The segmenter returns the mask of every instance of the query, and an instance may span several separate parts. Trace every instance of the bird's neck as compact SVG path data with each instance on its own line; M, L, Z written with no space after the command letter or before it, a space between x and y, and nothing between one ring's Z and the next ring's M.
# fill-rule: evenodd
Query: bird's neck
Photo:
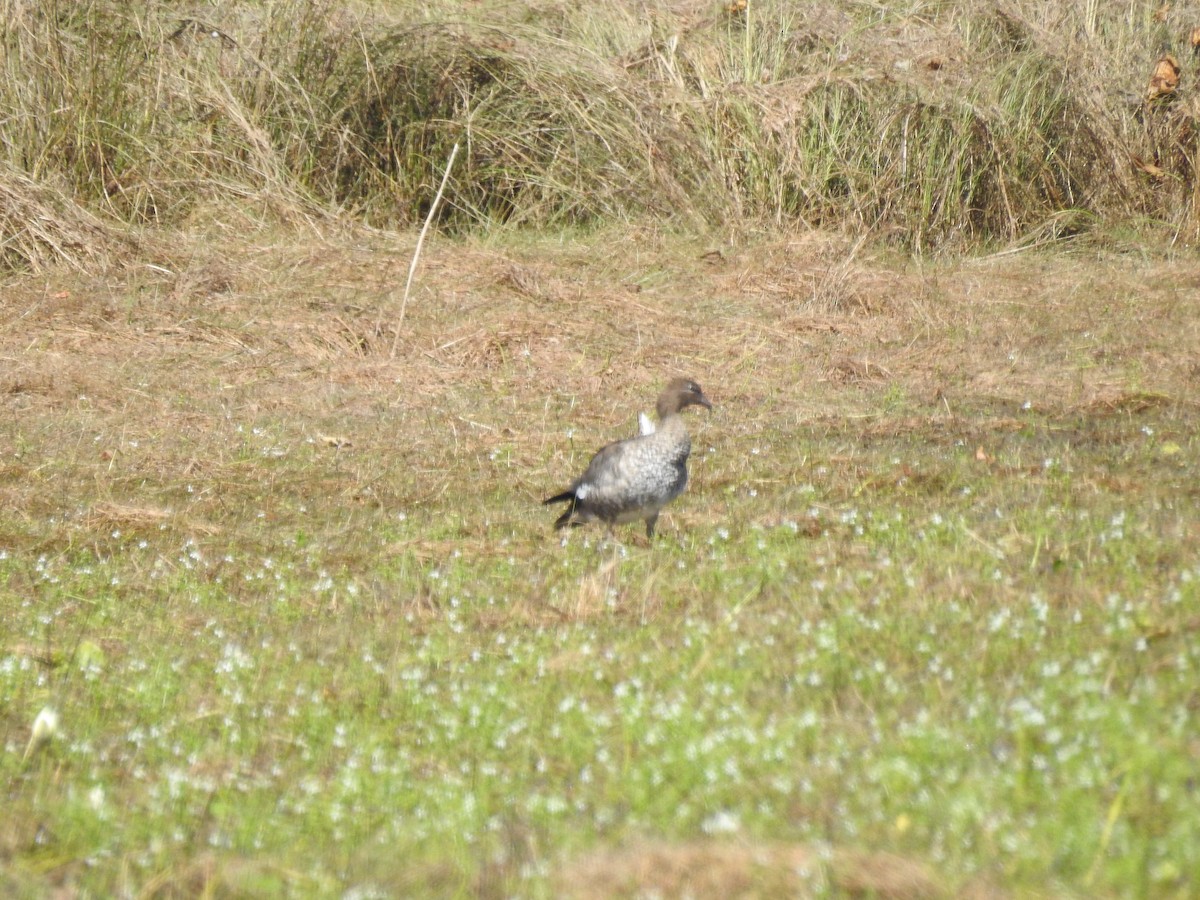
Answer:
M659 432L674 433L686 433L686 428L682 416L675 412L671 412L665 415L660 415L658 430Z

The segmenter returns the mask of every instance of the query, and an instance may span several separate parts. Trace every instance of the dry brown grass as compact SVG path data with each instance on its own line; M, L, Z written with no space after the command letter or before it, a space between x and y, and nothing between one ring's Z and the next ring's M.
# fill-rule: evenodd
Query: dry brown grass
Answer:
M558 874L558 888L564 896L582 900L627 897L694 898L704 900L819 896L831 889L851 897L871 897L880 900L928 900L951 895L927 867L895 855L838 851L826 853L803 845L707 840L685 843L644 842L591 853L563 867Z
M0 267L6 270L21 270L38 273L63 265L85 271L98 271L114 267L134 249L134 241L119 223L105 219L73 200L62 185L52 186L35 180L6 163L0 162L0 233L4 238L0 259Z
M1120 256L1012 256L923 266L860 252L841 277L843 291L866 302L813 304L813 285L850 250L844 239L826 235L782 236L719 248L675 241L644 231L605 234L591 241L494 247L437 241L428 247L419 284L391 360L390 312L411 248L396 236L361 234L303 240L286 233L245 244L207 235L178 243L174 254L102 279L62 272L8 282L0 329L6 453L1 491L14 517L35 517L78 507L76 526L98 536L118 528L166 527L201 534L223 527L234 508L279 491L333 506L382 511L435 506L471 487L505 498L497 509L521 532L546 530L535 501L568 477L598 444L631 431L667 375L686 371L711 390L718 410L694 422L701 454L709 443L744 453L760 430L842 427L906 429L1001 427L1024 404L1058 417L1128 414L1137 403L1189 410L1200 358L1193 260L1139 262ZM248 464L278 451L309 455L311 476L252 472ZM738 476L733 460L697 467L698 490L714 490ZM580 593L578 615L595 608L605 590Z
M0 99L11 125L0 171L0 220L8 270L34 270L57 258L96 273L121 258L118 248L141 228L194 222L214 207L256 220L312 227L343 215L392 227L423 221L452 144L463 146L438 224L462 232L488 233L497 224L535 228L651 222L678 230L731 221L844 230L919 252L1050 243L1097 229L1144 229L1184 245L1197 237L1195 57L1183 47L1193 23L1174 7L1160 17L1093 4L955 3L873 10L860 4L762 2L739 12L722 5L656 2L595 8L557 2L376 6L295 0L264 7L218 3L203 22L162 5L138 14L106 0L89 0L47 15L30 4L10 3ZM863 302L836 267L800 290L825 307ZM1179 88L1154 102L1144 101L1146 79L1165 47L1182 61Z

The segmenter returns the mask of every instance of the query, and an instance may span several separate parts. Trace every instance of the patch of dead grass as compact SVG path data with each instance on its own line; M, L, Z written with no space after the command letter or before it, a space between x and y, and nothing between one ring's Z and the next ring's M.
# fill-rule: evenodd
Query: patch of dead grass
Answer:
M102 501L94 504L90 509L87 520L88 527L103 530L108 530L114 528L140 531L159 530L177 517L170 510L154 507L129 505ZM219 534L221 530L217 525L191 519L187 519L174 524L179 529L192 534L208 536Z
M136 244L125 230L72 200L67 191L37 181L4 161L0 166L0 234L4 235L0 264L4 269L40 273L62 265L77 271L96 271L113 266L133 250Z
M557 872L556 884L562 896L579 900L606 900L617 897L695 898L699 900L741 898L814 896L829 887L853 897L872 897L881 900L930 900L951 895L942 882L923 864L893 854L846 851L824 853L806 845L765 842L708 840L673 844L647 841L619 848L599 850L567 863Z
M585 240L513 243L500 247L442 240L430 244L394 359L390 358L392 282L403 278L410 241L389 234L326 234L307 242L290 233L264 234L249 244L181 237L161 268L195 273L184 281L117 273L100 280L60 270L48 277L10 281L0 319L0 405L7 421L0 438L12 453L2 487L16 521L32 522L65 504L92 512L75 521L96 532L173 508L165 528L214 535L237 509L301 504L336 511L353 502L372 517L435 505L468 491L475 497L506 497L503 516L479 535L486 542L503 530L544 536L549 526L536 502L607 441L632 433L666 376L686 372L704 383L718 409L691 422L697 447L723 446L732 452L763 429L847 427L882 436L962 429L947 417L987 408L977 426L1008 431L1024 402L1045 415L1136 413L1154 405L1188 403L1200 337L1198 300L1177 287L1197 278L1197 265L1184 259L1133 266L1127 260L1013 255L988 261L919 265L861 252L836 235L772 236L751 245L729 242L713 257L711 238L702 246L633 231ZM873 300L849 307L804 305L821 270L853 255L842 271L846 290ZM698 464L693 491L739 485L741 462L731 454ZM247 476L250 460L279 453L279 477ZM50 494L31 473L49 464L58 472ZM602 591L598 588L573 612L590 616Z

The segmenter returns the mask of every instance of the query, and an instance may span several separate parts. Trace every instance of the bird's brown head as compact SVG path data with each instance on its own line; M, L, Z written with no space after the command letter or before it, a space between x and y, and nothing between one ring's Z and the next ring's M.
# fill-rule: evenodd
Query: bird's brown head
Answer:
M699 405L711 410L712 404L704 394L700 386L695 381L685 378L676 378L670 382L657 401L657 412L660 420L674 414L691 405Z

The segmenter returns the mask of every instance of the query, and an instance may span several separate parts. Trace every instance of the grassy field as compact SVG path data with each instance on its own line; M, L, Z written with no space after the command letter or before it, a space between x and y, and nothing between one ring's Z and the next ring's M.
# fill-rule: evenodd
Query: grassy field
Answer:
M172 276L142 269L111 279L19 279L6 287L2 659L0 670L8 812L0 836L9 895L297 894L555 896L565 883L584 896L619 896L647 877L675 896L690 870L694 893L1024 894L1186 896L1196 888L1200 830L1194 787L1200 578L1195 382L1198 310L1196 262L1092 253L1010 257L925 267L859 255L834 237L772 238L722 245L622 234L493 245L435 241L395 359L375 331L380 280L400 280L413 239L209 244ZM694 416L693 486L667 515L653 548L632 526L610 547L596 530L557 535L538 500L568 480L602 441L630 432L668 372L693 373L718 404L711 417ZM59 735L23 764L31 722L45 705L59 713ZM818 283L835 259L843 273L814 309Z
M807 8L761 3L741 14L701 3L617 4L605 17L576 4L379 4L350 11L309 2L213 4L220 37L186 52L180 41L212 33L163 4L140 18L105 3L11 9L0 97L12 138L0 154L0 771L0 893L13 897L1191 897L1200 892L1200 402L1200 262L1195 253L1193 100L1130 105L1185 12L1082 4L846 3ZM632 434L664 383L679 373L698 380L716 409L692 414L691 483L648 542L637 526L555 532L542 498L563 488L602 443ZM408 296L402 290L451 143L465 148Z

